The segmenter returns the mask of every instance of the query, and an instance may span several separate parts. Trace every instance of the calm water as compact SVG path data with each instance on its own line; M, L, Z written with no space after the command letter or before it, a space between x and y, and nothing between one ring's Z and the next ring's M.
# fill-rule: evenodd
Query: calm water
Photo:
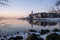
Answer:
M5 20L1 20L0 23L0 34L4 35L5 34L13 34L19 31L24 31L22 32L26 31L25 32L29 30L30 29L34 29L39 31L39 30L43 29L47 29L52 30L56 28L60 29L59 28L59 23L57 22L52 23L46 22L33 21L22 20L12 19L3 19Z

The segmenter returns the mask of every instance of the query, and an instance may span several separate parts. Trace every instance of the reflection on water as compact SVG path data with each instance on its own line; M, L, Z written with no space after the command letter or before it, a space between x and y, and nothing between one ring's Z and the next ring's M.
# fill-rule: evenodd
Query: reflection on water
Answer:
M48 25L49 26L53 26L57 25L57 22L44 22L33 20L29 20L29 23L32 25L37 25L44 26L44 27Z
M43 29L47 29L52 30L56 28L59 28L59 23L57 22L41 22L37 21L33 20L35 21L31 20L27 21L28 20L23 20L11 19L4 19L0 21L0 34L2 34L2 35L7 33L8 34L13 34L17 32L18 31L28 31L30 29L34 29L39 31L39 30Z

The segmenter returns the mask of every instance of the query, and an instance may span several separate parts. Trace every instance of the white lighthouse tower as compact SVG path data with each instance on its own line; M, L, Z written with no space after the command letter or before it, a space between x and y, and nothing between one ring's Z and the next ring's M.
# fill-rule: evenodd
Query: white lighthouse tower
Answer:
M33 14L33 11L31 11L31 14Z

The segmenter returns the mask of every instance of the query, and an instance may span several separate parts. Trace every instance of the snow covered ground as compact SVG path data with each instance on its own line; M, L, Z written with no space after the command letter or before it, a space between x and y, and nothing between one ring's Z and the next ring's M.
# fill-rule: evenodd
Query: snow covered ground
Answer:
M2 39L6 40L12 37L16 37L19 36L23 37L23 40L26 40L29 35L30 33L30 35L33 34L39 35L39 36L45 40L46 40L46 36L47 36L52 33L56 33L60 35L60 32L53 32L47 33L43 35L40 35L40 32L36 31L38 32L25 32L27 33L22 32L18 32L17 34L6 36L2 36L1 35L0 40Z

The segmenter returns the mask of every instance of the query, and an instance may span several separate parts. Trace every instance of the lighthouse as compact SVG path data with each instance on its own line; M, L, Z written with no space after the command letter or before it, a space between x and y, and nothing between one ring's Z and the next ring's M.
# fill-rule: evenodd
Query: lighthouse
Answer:
M31 11L31 14L33 14L33 11Z

